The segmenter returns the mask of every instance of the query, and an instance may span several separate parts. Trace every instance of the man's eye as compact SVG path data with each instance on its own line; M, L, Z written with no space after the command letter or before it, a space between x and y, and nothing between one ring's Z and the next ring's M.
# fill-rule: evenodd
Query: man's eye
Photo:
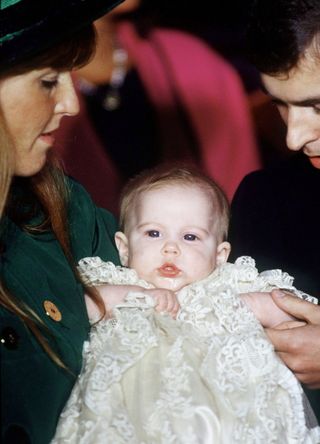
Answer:
M155 230L150 230L148 231L147 232L147 236L154 238L156 238L160 236L160 235L159 231Z
M184 234L184 239L188 241L194 241L198 239L198 237L196 235L192 234L186 234L185 236Z

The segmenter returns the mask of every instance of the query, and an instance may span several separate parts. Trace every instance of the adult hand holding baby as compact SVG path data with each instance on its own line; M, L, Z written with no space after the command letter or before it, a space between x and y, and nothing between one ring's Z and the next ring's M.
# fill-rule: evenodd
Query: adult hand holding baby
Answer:
M305 322L297 326L297 321L285 322L275 327L266 329L266 333L273 344L277 353L285 363L295 374L299 380L310 388L320 388L320 307L283 291L275 290L271 294L274 303L282 310Z

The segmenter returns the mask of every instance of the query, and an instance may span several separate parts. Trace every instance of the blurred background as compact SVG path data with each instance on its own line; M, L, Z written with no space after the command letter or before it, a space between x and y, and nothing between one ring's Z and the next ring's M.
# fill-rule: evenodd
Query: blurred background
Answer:
M237 71L241 78L249 99L256 132L264 167L290 155L285 144L285 127L278 115L277 111L264 94L260 90L260 83L259 74L246 58L244 37L245 29L252 0L241 0L241 2L231 2L229 9L224 2L216 0L199 0L191 4L182 0L142 0L140 11L136 17L149 19L159 26L178 28L193 33L203 39L229 61Z
M119 196L126 181L143 169L152 167L160 163L179 162L196 165L220 184L230 200L243 177L251 171L270 165L290 155L285 145L285 128L275 107L261 90L259 75L246 59L244 36L251 0L236 2L228 9L221 2L200 0L190 3L183 0L126 0L114 10L96 22L98 45L95 59L74 75L81 107L80 115L73 119L64 119L57 146L67 172L86 187L98 205L105 206L117 214Z

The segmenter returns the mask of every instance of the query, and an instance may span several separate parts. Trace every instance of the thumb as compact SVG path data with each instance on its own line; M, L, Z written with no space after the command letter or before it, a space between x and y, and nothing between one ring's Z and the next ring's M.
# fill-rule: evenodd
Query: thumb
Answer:
M304 300L296 296L286 292L279 290L272 290L271 295L273 300L277 306L289 314L297 318L298 319L303 320L309 323L320 324L320 307L310 302Z

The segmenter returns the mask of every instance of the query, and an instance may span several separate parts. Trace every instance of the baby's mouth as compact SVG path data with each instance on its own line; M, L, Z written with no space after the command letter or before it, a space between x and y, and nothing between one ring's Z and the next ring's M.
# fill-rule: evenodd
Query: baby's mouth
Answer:
M171 263L164 263L162 266L157 269L157 270L161 276L166 277L172 278L178 276L181 272L181 270L173 264Z

